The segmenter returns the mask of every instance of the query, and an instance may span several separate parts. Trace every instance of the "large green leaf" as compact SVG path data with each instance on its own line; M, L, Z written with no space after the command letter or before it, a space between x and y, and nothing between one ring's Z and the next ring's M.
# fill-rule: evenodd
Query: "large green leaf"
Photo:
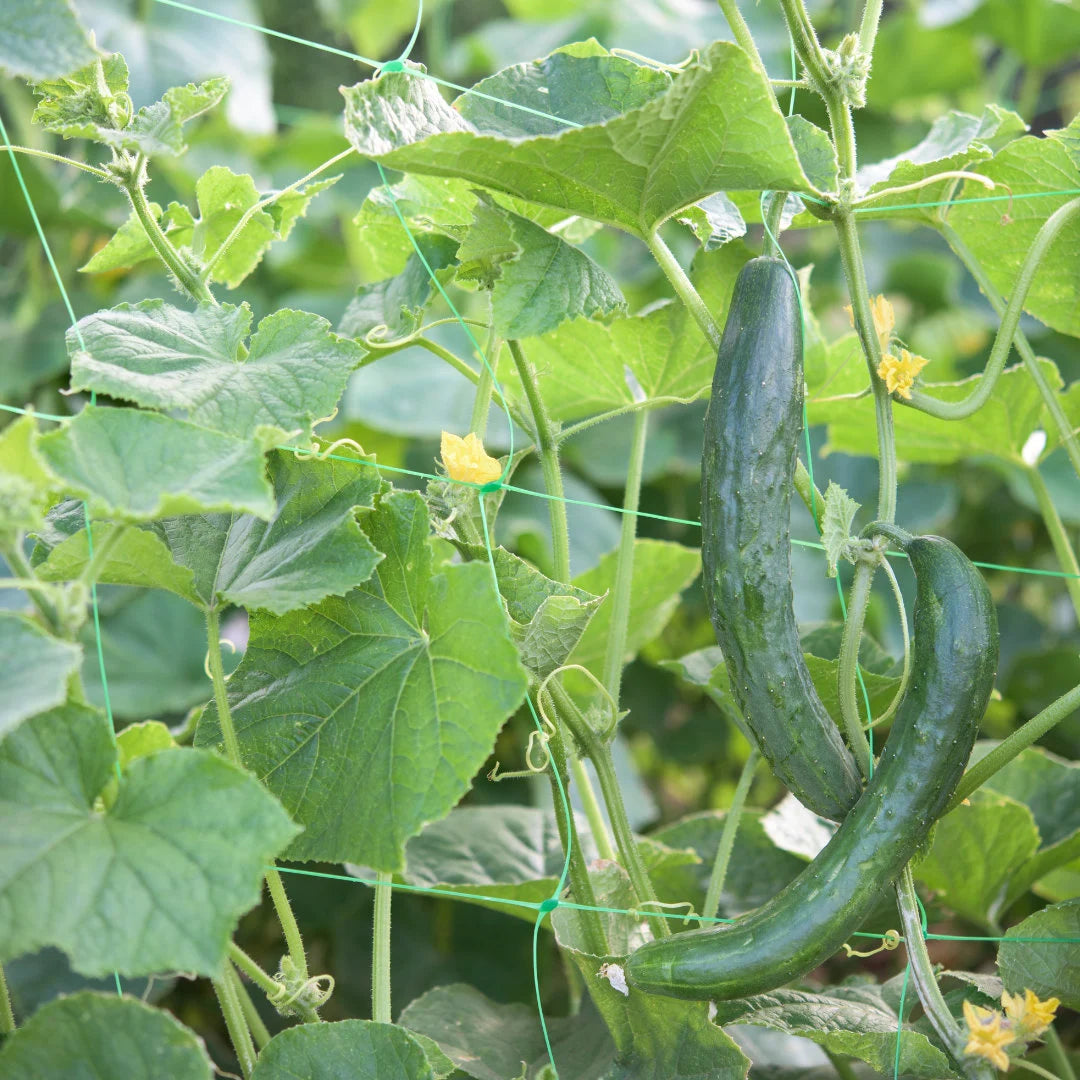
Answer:
M432 1039L460 1070L460 1074L479 1080L504 1080L520 1076L524 1064L527 1076L534 1078L550 1062L535 1007L495 1002L473 987L461 983L437 987L411 1002L399 1017L403 1027ZM614 1049L610 1037L587 1000L576 1017L546 1019L554 1057L560 1075L580 1080L598 1080L609 1075Z
M952 207L947 220L976 259L980 262L997 290L1005 296L1012 294L1018 272L1038 231L1052 213L1077 195L1063 194L996 202L971 202ZM979 171L1005 187L997 194L1029 195L1061 190L1074 191L1080 187L1080 169L1060 139L1028 137L1016 140L979 167ZM1048 249L1025 300L1024 309L1059 332L1080 335L1080 287L1073 269L1080 254L1080 221L1075 216ZM985 195L985 189L968 181L961 192L964 198Z
M717 191L732 189L806 190L811 186L802 171L785 124L766 79L738 47L722 41L706 48L698 60L679 73L664 94L611 120L549 135L510 139L480 133L457 111L446 104L432 82L408 73L394 73L345 89L347 135L358 152L399 170L442 176L455 176L527 200L608 223L640 235L648 235L663 219Z
M54 638L29 618L10 612L0 611L0 709L0 737L28 718L61 704L67 699L67 680L78 668L83 654L79 646Z
M972 794L967 804L959 806L937 823L932 848L914 869L917 879L939 892L945 904L957 913L993 932L1011 875L1039 848L1039 834L1030 810L1021 803L990 791L979 791Z
M459 263L458 280L474 281L491 290L492 322L496 333L506 340L544 335L565 322L580 317L608 316L626 305L616 280L582 251L534 223L482 197L475 206L473 224L457 253Z
M68 0L6 0L0 12L0 69L13 76L39 80L55 78L73 72L93 59L94 51L76 17Z
M696 578L700 570L700 551L669 542L639 538L635 541L630 606L626 629L626 661L630 660L641 647L658 635L674 613L682 593ZM600 677L611 624L612 606L610 596L593 617L570 658L570 662L581 664ZM575 586L597 595L609 592L614 583L617 553L611 552L594 568L574 578Z
M298 832L278 803L253 778L217 755L188 748L166 750L133 761L120 780L115 801L106 809L95 800L115 774L116 753L105 717L72 704L29 720L0 743L0 961L49 945L63 948L78 973L138 975L177 970L217 975L238 917L258 902L264 865Z
M245 514L188 515L162 520L145 529L128 529L115 544L97 579L105 583L150 586L170 590L204 609L227 603L281 614L331 595L341 595L370 576L379 556L356 521L357 513L370 508L383 482L368 460L298 459L291 453L277 450L269 455L269 475L274 487L276 506L268 521ZM86 532L82 529L54 547L37 569L45 580L65 580L79 574L88 558ZM93 531L95 548L117 527L95 522ZM78 520L67 515L53 519L53 530L60 533Z
M398 493L385 497L361 524L375 548L385 555L372 579L346 595L276 619L262 614L253 618L247 654L229 682L229 696L243 758L307 829L289 853L299 859L349 860L388 871L403 867L405 842L428 822L444 816L461 797L486 758L505 719L522 702L526 679L509 634L501 604L493 592L489 568L477 563L442 567L433 575L427 511L418 493ZM221 739L215 710L209 707L196 733L199 745L213 745Z
M0 1052L0 1075L16 1080L103 1080L122 1077L131 1080L211 1080L214 1071L202 1040L168 1013L129 997L84 991L51 1002L43 1006L7 1040Z
M250 1080L341 1080L345 1077L355 1080L433 1080L433 1070L419 1042L402 1026L355 1019L349 1019L333 1023L303 1024L279 1032L260 1053Z
M248 346L243 343L250 329L251 313L249 306L202 306L190 312L156 300L148 300L133 306L126 304L88 316L67 332L72 359L72 387L107 394L153 408L184 411L192 422L237 436L254 434L260 427L273 427L284 437L309 436L312 422L333 412L349 375L366 354L358 344L331 333L328 322L319 316L283 308L261 321Z
M1006 988L1015 993L1030 989L1042 998L1057 997L1070 1009L1080 1009L1080 898L1046 908L1034 914L1008 930L998 952L998 963Z
M898 1016L886 1004L877 985L832 989L820 994L797 990L780 989L768 994L732 1001L718 1002L716 1024L749 1024L809 1039L835 1054L854 1057L867 1063L881 1074L892 1075L895 1066L898 1034ZM899 1033L900 1045L899 1068L901 1075L935 1080L955 1075L948 1058L923 1034L906 1029Z
M86 406L70 423L39 438L39 452L70 493L86 500L92 515L130 521L142 521L182 514L221 510L247 512L267 519L274 511L272 491L265 477L262 448L253 440L238 438L166 416L124 408Z
M673 303L657 307L642 315L618 317L606 323L578 319L564 324L550 334L524 342L523 348L538 370L539 385L551 417L565 422L648 399L671 398L688 401L704 393L711 382L717 354L682 304ZM736 277L751 254L745 245L732 243L715 250L697 253L691 271L692 280L718 323L723 325ZM498 373L503 391L524 404L524 394L515 371L507 365Z

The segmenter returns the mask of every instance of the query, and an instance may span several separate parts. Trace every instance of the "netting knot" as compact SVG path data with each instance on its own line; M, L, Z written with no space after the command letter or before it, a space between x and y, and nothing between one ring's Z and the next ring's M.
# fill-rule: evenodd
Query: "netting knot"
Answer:
M541 915L547 914L559 907L560 902L557 896L553 896L540 903L539 911Z

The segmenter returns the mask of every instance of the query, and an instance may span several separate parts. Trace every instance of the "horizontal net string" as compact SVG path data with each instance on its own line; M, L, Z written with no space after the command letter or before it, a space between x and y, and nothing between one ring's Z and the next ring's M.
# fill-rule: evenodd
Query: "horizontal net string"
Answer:
M739 920L719 917L701 917L693 913L665 912L650 908L617 908L598 905L587 905L552 897L544 901L529 901L437 887L428 887L342 874L282 866L276 866L279 872L363 885L375 888L388 888L404 892L436 896L463 901L506 905L541 912L551 911L554 907L639 918L658 917L680 922L690 921L717 924L731 924ZM938 934L928 932L924 936L929 940L983 942L1006 942L1030 944L1080 944L1080 937L1037 937L1005 936L999 937ZM878 940L886 935L867 931L855 931L849 936ZM897 934L897 939L903 943L905 935Z
M331 460L371 467L383 471L466 487L489 493L500 489L531 497L620 514L629 514L635 517L698 528L702 527L700 520L671 516L645 511L630 511L612 504L556 496L511 484L480 484L424 471L392 466L340 454L323 454L306 448L287 445L278 446L278 450L317 457L321 460ZM1080 579L1080 574L1037 568L1024 567L973 560L973 566L1005 572L1066 579ZM35 410L0 404L0 410L22 415L28 415L51 422L69 422L73 417L40 413ZM791 538L792 545L818 550L826 550L821 542ZM906 552L891 552L892 556L907 559Z

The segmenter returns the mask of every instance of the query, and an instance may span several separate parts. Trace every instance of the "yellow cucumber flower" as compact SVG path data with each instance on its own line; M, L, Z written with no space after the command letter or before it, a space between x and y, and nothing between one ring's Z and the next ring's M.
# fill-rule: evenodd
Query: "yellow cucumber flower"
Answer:
M968 1041L964 1049L965 1054L984 1057L1000 1070L1008 1071L1010 1063L1009 1059L1003 1048L1016 1041L1016 1033L1001 1026L1005 1020L1001 1013L974 1005L966 999L963 1004L964 1017L968 1027Z
M443 465L449 477L454 480L485 484L499 479L503 470L500 463L485 452L480 438L474 433L470 433L463 438L444 431L441 435L441 456Z
M1021 1035L1031 1037L1043 1034L1051 1026L1060 1002L1055 996L1042 1002L1030 989L1026 989L1023 995L1003 992L1001 999L1005 1014Z
M911 399L911 388L916 377L929 362L926 358L914 355L905 349L901 349L898 356L891 354L884 355L876 372L885 381L888 391L907 399Z
M895 313L890 301L883 294L871 298L870 304L872 317L882 353L887 352L895 327ZM852 326L855 327L853 309L850 305L845 308Z

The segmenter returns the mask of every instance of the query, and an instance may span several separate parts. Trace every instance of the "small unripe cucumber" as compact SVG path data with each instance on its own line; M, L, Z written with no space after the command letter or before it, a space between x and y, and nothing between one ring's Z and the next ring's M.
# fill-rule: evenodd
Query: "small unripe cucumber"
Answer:
M811 971L838 949L869 914L882 888L894 880L922 843L949 800L963 772L993 687L998 657L998 629L992 598L979 572L951 542L934 536L912 537L891 526L870 527L896 541L908 555L917 578L910 680L896 713L888 741L867 788L824 849L799 876L763 907L727 926L687 932L643 946L630 957L626 970L631 985L641 990L688 999L727 999L767 992Z
M797 798L815 813L839 822L863 789L856 763L816 692L803 657L793 609L790 555L790 502L803 419L802 321L797 292L786 265L780 259L761 257L746 263L736 283L717 360L706 421L702 469L703 581L709 612L729 673L732 692L749 729L772 770Z

